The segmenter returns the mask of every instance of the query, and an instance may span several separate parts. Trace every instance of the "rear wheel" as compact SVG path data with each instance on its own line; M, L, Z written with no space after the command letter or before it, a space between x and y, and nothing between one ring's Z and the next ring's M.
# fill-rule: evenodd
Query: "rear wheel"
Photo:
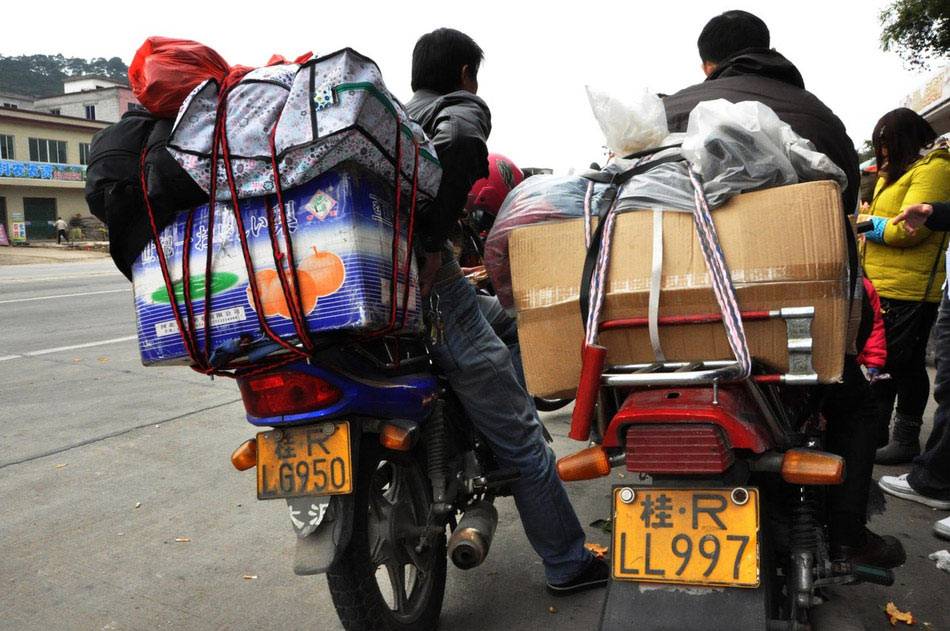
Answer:
M534 402L537 410L547 412L555 411L564 407L571 403L573 400L572 398L554 399L549 399L538 397L534 397Z
M350 544L340 559L328 573L328 581L333 601L344 627L351 631L427 631L436 627L441 609L446 579L446 539L443 533L430 548L417 551L420 529L425 526L431 501L429 481L418 459L406 454L389 452L367 440L360 454L356 483L354 524Z

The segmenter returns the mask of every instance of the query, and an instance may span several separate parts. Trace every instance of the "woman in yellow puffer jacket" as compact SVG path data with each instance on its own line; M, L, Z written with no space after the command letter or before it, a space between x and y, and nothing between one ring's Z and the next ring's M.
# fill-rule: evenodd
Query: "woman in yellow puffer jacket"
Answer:
M885 370L893 378L874 383L874 392L889 419L896 398L897 406L893 434L889 443L877 452L876 463L895 464L909 461L919 453L919 432L930 389L929 377L925 365L926 346L941 297L944 282L947 233L919 229L910 235L902 225L894 225L891 221L905 206L930 201L950 201L950 155L945 144L937 143L937 136L930 124L910 109L900 108L883 116L874 127L873 139L879 174L873 201L861 219L871 219L875 228L866 234L863 255L864 271L880 295L887 341L887 359Z

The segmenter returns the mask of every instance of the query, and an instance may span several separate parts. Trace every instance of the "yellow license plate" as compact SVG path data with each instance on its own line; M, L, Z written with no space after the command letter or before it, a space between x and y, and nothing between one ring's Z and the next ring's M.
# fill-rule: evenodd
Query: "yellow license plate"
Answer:
M349 494L353 489L350 427L348 421L264 432L257 435L258 462L257 471L258 499L272 499L292 497Z
M753 488L675 489L647 487L617 487L613 489L612 553L612 575L614 579L678 584L753 588L759 586L759 491Z

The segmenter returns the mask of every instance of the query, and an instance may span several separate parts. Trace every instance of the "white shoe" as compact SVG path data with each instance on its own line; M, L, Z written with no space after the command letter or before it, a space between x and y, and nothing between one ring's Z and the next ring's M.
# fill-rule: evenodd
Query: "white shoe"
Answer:
M936 536L948 539L950 539L950 517L948 517L938 521L934 524L934 532Z
M882 476L879 482L880 489L889 494L934 508L942 510L950 510L950 500L941 500L924 496L912 488L907 480L909 474L903 474L899 476ZM950 524L946 524L949 531L950 529Z

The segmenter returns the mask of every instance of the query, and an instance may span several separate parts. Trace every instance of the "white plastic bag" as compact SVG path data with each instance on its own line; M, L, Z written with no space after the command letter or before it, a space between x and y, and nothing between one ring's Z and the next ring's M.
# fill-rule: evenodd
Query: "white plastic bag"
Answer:
M936 562L936 567L946 572L950 573L950 553L946 550L941 550L927 556L929 559Z
M589 101L596 119L605 137L607 146L612 153L619 157L624 157L634 153L659 146L668 133L664 104L660 98L644 89L636 93L628 103L606 92L586 86Z

